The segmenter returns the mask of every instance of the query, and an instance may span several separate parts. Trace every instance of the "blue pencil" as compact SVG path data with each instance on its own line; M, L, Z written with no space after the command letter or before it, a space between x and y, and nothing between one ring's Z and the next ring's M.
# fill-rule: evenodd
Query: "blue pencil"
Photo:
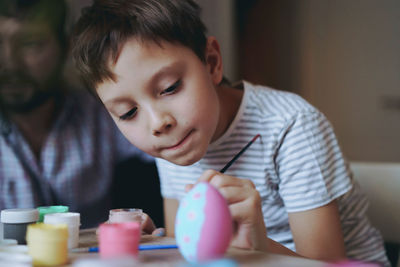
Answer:
M147 245L139 245L139 250L149 250L168 249L177 249L178 247L178 246L173 244L173 245L152 244L151 244ZM85 248L76 248L69 250L72 252L97 252L99 251L98 247L87 247Z

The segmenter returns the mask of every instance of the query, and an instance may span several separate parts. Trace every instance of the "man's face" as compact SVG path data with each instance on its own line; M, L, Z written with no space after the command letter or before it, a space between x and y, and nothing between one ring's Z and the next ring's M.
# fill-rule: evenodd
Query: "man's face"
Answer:
M28 112L43 103L53 92L54 88L51 88L55 78L59 74L62 54L61 48L55 36L48 25L41 23L19 21L13 18L8 18L0 16L0 104L6 109L11 112Z
M104 82L97 87L97 93L119 128L131 143L150 155L164 159L179 165L190 165L199 160L205 153L210 142L216 139L220 110L220 104L208 65L204 63L189 49L183 46L163 42L161 47L154 43L145 43L132 39L124 45L116 63L111 70L116 74L117 80Z

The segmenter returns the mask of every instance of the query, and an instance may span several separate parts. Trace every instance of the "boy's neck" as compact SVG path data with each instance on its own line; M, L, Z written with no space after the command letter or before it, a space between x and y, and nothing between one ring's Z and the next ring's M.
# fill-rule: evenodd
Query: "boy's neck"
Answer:
M217 87L217 92L220 103L220 109L221 107L220 114L219 123L217 127L218 134L218 138L222 136L227 130L233 121L236 116L238 111L241 104L244 91L239 89L234 88L229 86L222 85Z

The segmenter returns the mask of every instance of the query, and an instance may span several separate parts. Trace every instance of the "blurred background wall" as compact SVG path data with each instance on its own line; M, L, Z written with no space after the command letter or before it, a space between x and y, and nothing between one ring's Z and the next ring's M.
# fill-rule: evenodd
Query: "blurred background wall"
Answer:
M234 43L230 48L231 59L224 59L224 64L234 64L227 75L230 80L244 79L300 94L324 113L332 123L346 157L353 161L400 161L400 1L396 0L273 0L198 0L204 10L203 15L233 12L234 16L216 15L210 20L204 19L211 33L215 34L220 41L222 49L229 43Z

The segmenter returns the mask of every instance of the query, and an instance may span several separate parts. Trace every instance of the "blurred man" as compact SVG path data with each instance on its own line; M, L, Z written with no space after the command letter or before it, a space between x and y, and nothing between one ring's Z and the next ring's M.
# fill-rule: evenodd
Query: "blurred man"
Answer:
M111 198L112 178L117 164L128 158L142 158L152 165L152 160L128 143L115 127L110 117L96 99L82 91L77 90L73 91L63 79L62 71L67 55L67 44L65 30L66 6L62 0L0 0L0 209L33 207L55 205L68 205L71 211L80 212L83 227L94 226L107 219L108 211L111 207ZM140 172L140 165L135 164L136 171L129 173L132 179Z

